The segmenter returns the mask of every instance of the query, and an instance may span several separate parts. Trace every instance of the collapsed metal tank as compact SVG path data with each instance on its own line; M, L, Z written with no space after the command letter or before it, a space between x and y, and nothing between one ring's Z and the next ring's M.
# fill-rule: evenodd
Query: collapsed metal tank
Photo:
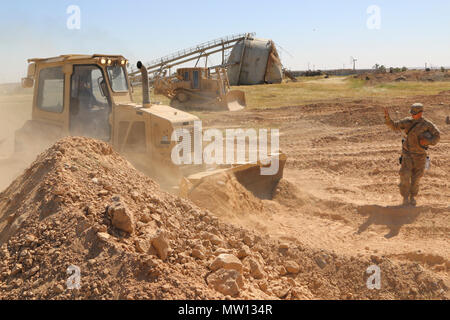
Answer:
M247 38L236 43L231 52L227 64L228 77L230 85L251 85L267 83L281 83L283 78L282 65L274 43L272 40L252 38Z

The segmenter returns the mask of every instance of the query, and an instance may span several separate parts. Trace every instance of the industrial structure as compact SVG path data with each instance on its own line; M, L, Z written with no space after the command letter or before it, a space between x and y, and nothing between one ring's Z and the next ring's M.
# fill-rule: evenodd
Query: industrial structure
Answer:
M217 39L183 50L178 51L172 54L156 59L145 64L150 77L151 84L154 79L166 76L170 77L172 68L192 61L196 61L194 66L197 67L202 57L205 61L204 68L214 69L218 67L225 68L227 71L230 85L250 85L266 83L280 83L283 78L283 69L275 44L272 40L258 39L254 37L256 33L247 33L243 34L238 34ZM221 64L208 67L208 57L214 54L221 54ZM140 71L131 69L130 76L134 83L140 83Z
M176 52L154 60L144 64L146 67L150 78L154 78L156 73L162 73L165 71L170 71L174 67L188 62L195 61L195 67L197 67L201 58L205 58L205 68L207 65L208 57L213 54L221 54L222 58L222 64L213 67L226 67L227 53L238 42L248 39L252 39L255 33L246 33L244 34L237 34L212 40L187 49L181 50ZM140 71L132 69L130 73L130 77L135 79L140 77Z
M233 48L227 63L228 74L230 85L251 85L267 83L281 83L283 76L283 68L277 51L274 42L270 40L251 38L241 39Z

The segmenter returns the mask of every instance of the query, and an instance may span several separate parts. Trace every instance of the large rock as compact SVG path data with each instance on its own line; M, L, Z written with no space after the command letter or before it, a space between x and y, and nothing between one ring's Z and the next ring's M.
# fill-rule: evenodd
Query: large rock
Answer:
M247 246L252 247L254 242L252 237L248 235L246 235L243 237L243 241Z
M151 244L147 239L136 239L135 242L135 246L137 251L141 253L146 253L149 251Z
M238 257L238 258L242 259L250 255L251 255L251 253L250 249L247 245L243 245L239 251L237 255Z
M110 235L108 233L104 232L99 232L98 231L97 236L99 239L100 240L106 242L110 239Z
M222 244L223 241L216 235L211 235L210 239L209 239L212 244L214 245L218 245Z
M192 257L202 260L205 259L205 255L203 251L204 250L198 249L200 248L196 248L194 249L193 249L191 253Z
M109 207L108 212L112 219L113 226L120 230L130 233L134 233L134 218L133 214L129 211L125 205L119 202L116 202Z
M261 265L256 259L250 258L249 261L250 269L250 273L254 279L261 279L265 277L265 274Z
M243 288L244 284L242 275L238 271L234 270L220 269L215 272L211 274L207 278L207 282L209 286L213 288L217 291L225 295L235 296L239 294L240 290Z
M297 274L300 270L300 268L298 264L294 261L290 260L285 263L285 265L286 271L293 274Z
M228 254L225 253L218 255L215 260L211 263L210 268L213 272L219 269L234 270L238 271L239 273L242 272L243 265L242 264L240 260L235 256L231 254Z
M308 288L307 288L303 286L296 286L291 289L291 296L293 299L308 300L313 299L314 296L313 295Z
M283 284L279 284L275 286L270 290L274 293L273 294L277 296L278 298L283 299L288 295L290 288L287 286L281 285Z
M170 248L168 239L167 238L166 233L163 231L159 231L152 239L151 243L156 250L158 255L163 261L167 259L168 253Z

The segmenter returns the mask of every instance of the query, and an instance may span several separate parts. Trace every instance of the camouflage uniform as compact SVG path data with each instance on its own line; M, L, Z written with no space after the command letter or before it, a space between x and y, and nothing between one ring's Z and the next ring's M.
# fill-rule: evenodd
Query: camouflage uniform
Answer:
M427 151L428 147L420 144L419 140L423 138L427 140L428 145L436 145L440 139L440 132L432 122L424 118L416 120L411 117L408 117L398 121L392 121L388 116L385 123L395 131L400 131L404 130L407 137L403 140L402 151L402 162L400 172L400 185L399 183L400 192L406 203L409 197L411 198L411 203L415 204L415 198L419 191L419 184L420 180L424 174L427 156ZM423 111L423 106L420 104L414 104L411 108L411 113L415 113Z

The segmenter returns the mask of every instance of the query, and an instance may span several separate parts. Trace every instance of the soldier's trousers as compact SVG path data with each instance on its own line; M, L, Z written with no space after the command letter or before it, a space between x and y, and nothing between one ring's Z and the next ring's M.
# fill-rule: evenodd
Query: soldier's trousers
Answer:
M411 154L403 152L402 155L402 162L400 172L400 182L399 186L402 197L417 196L419 189L419 183L424 174L426 162L427 154Z

